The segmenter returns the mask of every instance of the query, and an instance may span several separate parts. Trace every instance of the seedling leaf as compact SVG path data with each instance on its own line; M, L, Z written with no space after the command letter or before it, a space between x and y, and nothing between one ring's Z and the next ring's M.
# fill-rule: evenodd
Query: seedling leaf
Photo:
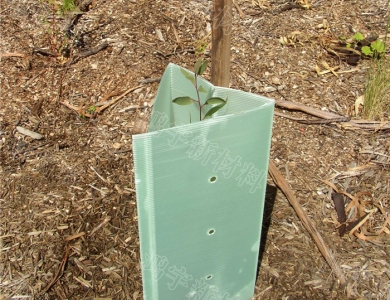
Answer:
M210 118L212 118L210 117L224 106L224 104L220 104L222 105L218 105L212 108L208 111L204 117L204 120Z
M361 49L361 50L364 55L368 55L367 56L372 54L372 51L370 47L368 46L363 46Z
M199 75L201 75L200 71L202 66L202 58L200 58L196 61L195 68L194 72Z
M200 66L200 70L198 74L201 75L204 73L207 67L208 63L208 61L204 61L201 67Z
M224 101L222 104L212 107L206 114L204 117L204 119L208 119L209 118L224 106L226 102Z
M181 73L189 80L193 83L191 84L195 84L194 77L193 75L184 69L182 68L180 68Z
M191 104L196 101L194 100L190 97L186 97L187 96L183 97L178 97L172 100L174 101L171 101L179 105L187 105Z
M385 52L385 45L382 41L378 40L371 42L371 49L378 52L379 53L381 53Z
M364 37L362 33L358 32L357 33L356 32L352 38L357 41L361 41L364 40Z
M202 87L204 86L200 86L198 90L199 90L199 92L207 93L207 91Z
M219 104L217 105L223 104L223 105L225 104L225 100L221 98L215 97L211 97L213 98L209 98L205 103L205 104L210 105Z

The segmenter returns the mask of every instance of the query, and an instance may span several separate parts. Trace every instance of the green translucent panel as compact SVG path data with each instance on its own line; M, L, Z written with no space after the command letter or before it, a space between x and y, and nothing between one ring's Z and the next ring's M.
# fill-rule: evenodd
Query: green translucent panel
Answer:
M233 299L247 300L253 297L258 259L271 135L274 103L271 99L240 91L213 86L205 80L199 80L208 93L202 93L203 101L211 97L228 98L228 102L213 118L199 122L199 112L196 105L182 106L171 103L172 99L182 96L196 97L193 85L183 75L177 65L169 64L162 78L154 106L148 133L133 136L133 146L139 226L144 300L172 300L189 299L204 300Z

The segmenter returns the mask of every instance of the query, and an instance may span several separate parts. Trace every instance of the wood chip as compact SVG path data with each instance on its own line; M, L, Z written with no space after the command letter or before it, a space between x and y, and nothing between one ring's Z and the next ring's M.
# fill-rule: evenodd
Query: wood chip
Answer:
M86 280L79 276L80 277L74 277L76 276L72 277L81 284L88 288L91 288L92 290L93 287L91 283L90 283Z
M111 217L106 217L103 221L92 230L89 234L89 236L91 236L95 234L96 232L97 231L107 223L111 220Z
M22 134L31 137L31 138L39 140L43 138L43 135L40 134L29 130L25 128L20 126L16 126L17 131Z
M70 241L74 239L78 238L86 234L84 233L86 232L80 232L80 233L70 236L66 238L66 241Z
M165 42L165 40L160 29L156 29L155 32L156 30L156 34L159 40L163 42Z

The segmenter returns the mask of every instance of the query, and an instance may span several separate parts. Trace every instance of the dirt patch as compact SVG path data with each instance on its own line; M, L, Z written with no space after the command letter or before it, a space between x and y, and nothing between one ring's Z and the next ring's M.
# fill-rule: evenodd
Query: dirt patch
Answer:
M1 1L1 53L21 54L1 57L0 132L0 177L1 233L0 298L13 299L24 296L39 299L142 299L142 286L131 145L134 125L149 116L158 85L157 81L139 84L141 80L159 78L170 61L191 69L200 53L208 60L210 37L206 37L210 22L211 1L79 1L88 4L72 28L67 27L72 16L53 15L52 7L45 1ZM390 211L389 133L385 131L348 130L337 124L307 125L276 116L273 131L271 158L282 172L302 205L327 242L347 278L347 284L341 287L283 194L270 190L264 224L263 252L254 299L390 299L389 228L386 224ZM277 99L289 100L354 118L352 113L356 98L362 94L369 60L359 60L355 66L326 50L324 42L359 31L367 35L384 35L388 11L388 1L315 1L309 10L281 1L235 1L242 11L241 17L235 7L232 40L231 87ZM332 189L329 183L351 195L370 216L359 232L374 239L364 241L354 236L338 237L337 218L331 198ZM316 65L324 69L323 61L342 73L317 75ZM16 125L40 134L44 137L38 141L20 133ZM99 113L95 110L132 88L136 88ZM53 17L60 33L53 42ZM84 118L61 102L80 108ZM82 56L95 48L96 53ZM292 113L303 118L308 116Z

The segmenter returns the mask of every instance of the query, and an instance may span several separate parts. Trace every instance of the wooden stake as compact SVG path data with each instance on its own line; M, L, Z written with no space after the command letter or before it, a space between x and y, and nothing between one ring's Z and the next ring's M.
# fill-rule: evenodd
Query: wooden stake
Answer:
M212 44L211 57L212 61L211 70L211 80L214 85L218 86L229 87L230 75L230 52L232 21L232 0L213 0L212 25ZM283 192L301 220L303 224L310 234L315 242L318 248L342 284L346 283L345 277L341 269L335 260L332 253L326 244L322 237L301 206L289 187L287 183L272 161L270 160L268 170L275 183ZM324 117L321 113L320 117Z
M232 0L213 0L212 21L212 38L211 61L211 81L215 86L229 87L230 77L230 48L231 42L232 20Z

